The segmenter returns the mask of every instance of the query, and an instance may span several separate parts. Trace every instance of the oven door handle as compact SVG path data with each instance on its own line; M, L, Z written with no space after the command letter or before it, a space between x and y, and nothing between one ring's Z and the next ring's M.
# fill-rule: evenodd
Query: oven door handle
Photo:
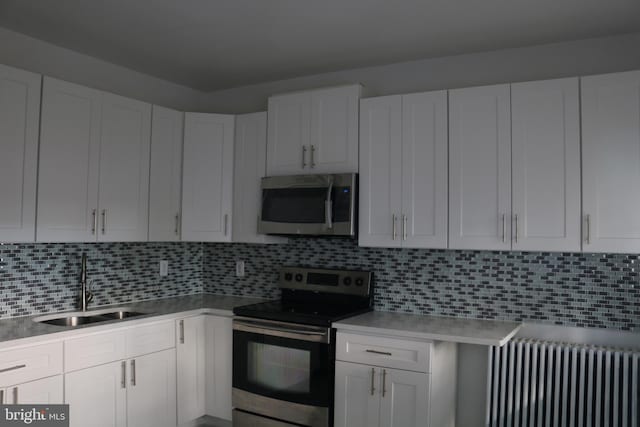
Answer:
M275 326L270 326L261 322L256 322L240 320L234 320L233 329L238 331L261 334L279 337L295 339L306 341L320 342L325 343L329 343L329 337L328 330L318 331L314 331L299 329L288 327Z

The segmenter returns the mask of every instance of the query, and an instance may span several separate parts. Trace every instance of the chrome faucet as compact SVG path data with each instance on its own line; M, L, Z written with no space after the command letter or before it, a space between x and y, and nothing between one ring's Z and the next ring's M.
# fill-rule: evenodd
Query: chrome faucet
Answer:
M88 290L87 277L87 258L85 253L83 253L81 263L81 277L80 275L81 288L80 303L82 311L85 312L89 303L93 300L93 293Z

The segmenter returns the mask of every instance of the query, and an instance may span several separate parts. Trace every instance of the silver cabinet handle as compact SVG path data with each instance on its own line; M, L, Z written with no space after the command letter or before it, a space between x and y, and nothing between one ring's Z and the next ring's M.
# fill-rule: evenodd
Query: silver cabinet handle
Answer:
M310 148L311 148L310 153L310 167L313 168L315 167L315 161L314 159L315 149L314 145L311 145Z
M101 214L102 218L102 226L101 231L103 235L105 234L106 230L106 223L107 213L106 209L103 209Z
M403 219L402 228L402 239L406 241L407 239L407 216L408 215L404 214L403 215L402 221Z
M366 349L365 352L370 353L381 355L392 356L392 353L390 352L384 352L370 349Z
M591 243L591 236L590 227L591 223L590 214L587 214L586 217L586 233L585 231L586 237L586 243L589 244Z
M10 367L2 369L0 369L0 373L3 373L21 369L26 368L26 364L20 364L22 365L17 365Z
M176 235L179 235L179 232L180 216L178 212L175 216L175 227L174 231Z
M136 386L136 366L135 359L132 359L131 362L131 384L132 386Z
M306 153L307 149L306 146L303 145L302 148L302 168L304 169L306 166Z
M228 232L228 214L225 214L224 217L224 236L227 236Z
M179 325L179 341L182 345L183 344L185 343L184 326L184 320L180 320Z
M126 362L124 361L122 362L121 363L121 388L126 388Z
M518 243L519 233L518 216L518 214L515 214L515 230L514 237L515 243Z
M396 226L396 214L393 214L392 217L392 240L396 240L397 235Z
M504 214L502 214L502 240L504 244L506 241L506 215Z
M385 397L386 391L386 369L383 369L383 373L382 390L382 397Z
M19 393L18 387L17 386L13 388L13 403L14 405L19 403L18 399Z
M98 210L94 209L92 211L92 229L91 231L92 235L95 235L97 230L97 211Z
M375 378L375 368L371 368L371 380L370 395L373 396L375 392L374 382Z

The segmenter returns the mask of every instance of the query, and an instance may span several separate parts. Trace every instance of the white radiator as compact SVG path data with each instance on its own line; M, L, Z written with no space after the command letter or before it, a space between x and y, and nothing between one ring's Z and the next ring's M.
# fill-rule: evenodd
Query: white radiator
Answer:
M640 427L639 413L640 399L640 352L552 342L515 339L501 347L489 347L488 367L486 427Z

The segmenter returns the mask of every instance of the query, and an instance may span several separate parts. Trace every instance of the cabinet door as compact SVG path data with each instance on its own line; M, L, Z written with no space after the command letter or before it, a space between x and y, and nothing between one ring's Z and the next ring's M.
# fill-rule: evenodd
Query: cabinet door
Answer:
M153 105L151 140L149 203L149 241L180 241L180 218L182 174L182 164L184 113Z
M506 250L511 249L511 229L510 225L511 205L511 145L510 88L508 84L455 90L450 91L449 106L450 145L449 150L449 247L453 249L473 249Z
M174 427L176 423L176 356L175 349L170 349L129 360L129 383L127 393L127 421L129 426L142 427Z
M267 156L267 176L309 173L313 173L310 167L310 96L308 92L270 97L268 103L268 133Z
M127 412L126 407L127 401L126 379L125 375L126 365L124 361L98 366L74 372L65 375L65 403L70 404L70 427L127 427Z
M205 355L205 316L199 316L182 319L177 321L177 408L178 424L182 424L205 415Z
M37 233L36 238L38 242L80 242L96 240L97 227L99 151L102 92L46 77L43 84L38 182Z
M388 424L380 424L379 414L380 406L380 376L381 368L345 362L337 361L336 366L335 389L335 410L334 423L335 427L366 427L385 426Z
M99 241L146 241L148 237L149 167L151 119L151 105L142 102L104 93L103 99L100 152L100 170L99 193L100 224Z
M400 222L402 202L402 158L401 151L402 129L402 96L388 96L361 100L360 121L359 233L359 246L401 247Z
M311 124L310 128L309 165L311 173L358 173L358 115L361 86L357 86L341 87L311 92Z
M231 241L232 213L233 167L234 116L214 114L186 113L185 118L182 218L182 241Z
M628 72L582 78L582 118L583 202L584 225L583 248L584 252L640 252L640 177L640 71Z
M206 344L206 401L206 415L228 420L232 420L232 402L231 398L232 390L232 322L231 318L216 316L206 316L205 324Z
M512 245L514 250L557 251L571 251L576 252L580 250L580 142L579 119L579 87L577 78L513 84L511 92L512 116L512 191L513 236Z
M447 91L413 94L403 96L402 101L402 241L402 247L431 248L447 248L448 198L448 165Z
M12 404L63 404L63 378L61 374L57 376L51 377L19 385L8 389L13 391Z
M0 65L0 154L0 201L0 242L35 242L36 191L37 175L38 138L40 114L41 75L36 74Z
M430 375L426 374L392 369L382 369L382 376L380 412L380 425L387 427L430 427Z
M261 207L261 180L266 174L266 151L267 113L261 112L236 116L235 125L234 160L233 232L233 241L245 243L272 243L285 242L286 239L258 234L257 225Z

